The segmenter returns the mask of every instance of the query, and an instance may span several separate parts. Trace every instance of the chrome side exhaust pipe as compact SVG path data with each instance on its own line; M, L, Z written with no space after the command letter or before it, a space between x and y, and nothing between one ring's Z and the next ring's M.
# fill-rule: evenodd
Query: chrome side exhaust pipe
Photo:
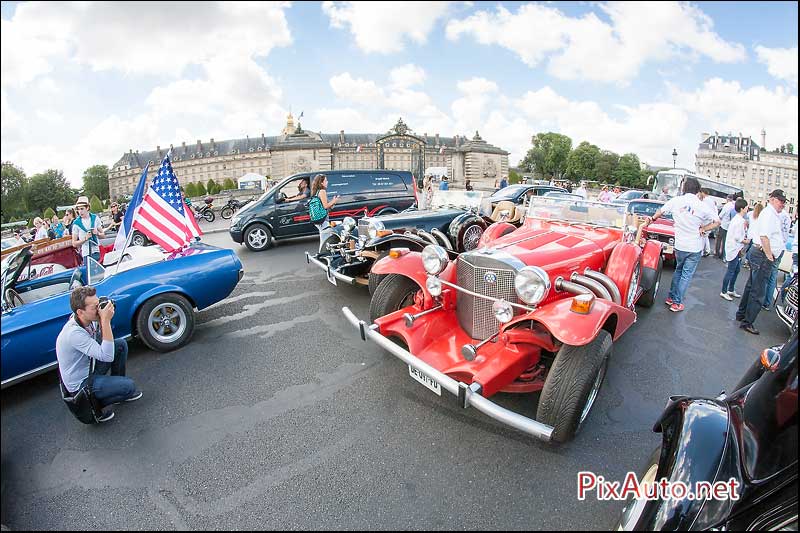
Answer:
M610 292L600 283L586 276L582 276L574 271L570 277L571 281L587 287L594 293L596 297L608 300L612 299Z
M622 299L618 288L615 282L610 278L601 272L586 268L584 272L585 276L594 280L602 284L609 292L611 296L611 300L616 304L621 305Z
M582 294L587 294L594 295L594 293L588 288L580 284L564 280L560 275L555 281L554 286L558 291L564 291L572 293L577 295Z

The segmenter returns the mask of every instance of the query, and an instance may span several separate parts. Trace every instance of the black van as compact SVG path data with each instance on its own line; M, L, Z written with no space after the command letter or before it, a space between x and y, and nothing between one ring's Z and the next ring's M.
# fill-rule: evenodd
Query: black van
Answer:
M314 176L321 173L328 177L327 193L329 200L339 194L340 198L329 214L331 220L340 220L348 216L355 218L401 212L415 203L415 189L411 172L387 170L332 170L323 172L302 173L288 177L270 189L260 198L235 214L231 220L229 232L235 242L246 244L250 250L259 251L269 248L274 240L313 235L318 233L317 227L310 222L307 197L297 200L291 200L298 195L298 186L301 180L307 180L310 186Z

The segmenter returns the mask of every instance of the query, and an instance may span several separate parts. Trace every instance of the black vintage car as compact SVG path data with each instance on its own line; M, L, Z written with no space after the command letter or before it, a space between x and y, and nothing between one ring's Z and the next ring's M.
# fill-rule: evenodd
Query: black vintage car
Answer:
M663 445L655 451L640 481L668 480L696 487L698 482L738 484L737 499L644 498L627 502L617 529L630 530L797 530L798 516L798 336L796 327L789 339L783 346L766 349L749 369L732 393L714 398L671 397L653 430L663 434Z
M495 192L488 198L493 208L496 204L503 201L510 202L517 206L522 206L527 205L531 196L542 196L550 192L557 192L568 193L567 189L557 186L541 185L514 184L506 187Z
M391 248L406 248L420 252L428 244L442 246L452 255L475 248L488 225L495 221L505 220L514 223L520 220L513 205L508 206L498 205L491 211L481 191L450 190L446 191L436 190L430 199L422 199L424 209L413 208L394 214L362 218L357 222L352 217L331 228L330 234L320 247L319 254L306 253L307 261L326 271L329 281L335 284L337 280L350 284L375 285L369 281L369 271L375 260L387 254Z

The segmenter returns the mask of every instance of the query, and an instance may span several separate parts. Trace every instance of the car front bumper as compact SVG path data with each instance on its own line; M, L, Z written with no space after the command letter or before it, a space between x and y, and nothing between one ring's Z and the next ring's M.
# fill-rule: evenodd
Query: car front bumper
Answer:
M342 307L343 313L350 323L359 330L363 341L371 340L413 368L427 376L453 395L458 397L460 405L464 408L471 406L493 419L543 441L549 442L554 428L500 406L483 396L480 384L476 382L469 384L457 380L436 369L405 349L397 345L379 332L377 324L368 325L353 314L349 307Z
M315 265L326 272L326 276L331 283L336 284L334 280L338 280L350 285L354 285L358 284L357 278L342 273L337 269L331 267L329 258L324 256L316 255L312 255L307 251L305 252L307 263Z
M229 233L233 241L240 244L244 242L243 231L240 229L229 229Z

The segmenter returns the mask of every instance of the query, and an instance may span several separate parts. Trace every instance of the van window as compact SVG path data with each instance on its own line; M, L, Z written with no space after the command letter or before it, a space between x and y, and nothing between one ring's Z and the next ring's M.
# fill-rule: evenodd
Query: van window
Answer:
M408 188L399 175L391 173L381 173L369 174L366 173L362 174L352 174L328 175L328 194L348 195L381 192L406 192Z
M368 192L405 192L408 188L399 175L393 174L382 173L370 175L369 183L365 183Z

